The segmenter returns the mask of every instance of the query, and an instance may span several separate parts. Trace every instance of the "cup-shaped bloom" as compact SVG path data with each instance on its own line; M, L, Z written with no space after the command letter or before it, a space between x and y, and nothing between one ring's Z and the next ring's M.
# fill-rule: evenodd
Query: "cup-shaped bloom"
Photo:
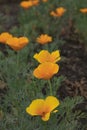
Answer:
M47 2L49 0L42 0L43 2Z
M17 51L25 47L28 43L29 42L28 38L24 37L16 38L18 37L13 37L7 40L7 45L9 45L13 50Z
M10 38L12 38L12 35L7 32L4 32L0 34L0 42L2 43L6 43L6 41Z
M39 0L31 0L33 5L38 5L39 4Z
M66 9L62 7L57 8L55 11L51 11L50 15L54 16L55 17L61 17L66 11Z
M45 62L41 64L33 71L33 74L36 78L41 79L45 79L46 80L50 79L53 75L57 73L59 69L59 66L56 64L49 62Z
M52 37L46 34L42 34L36 39L36 43L37 42L41 44L46 44L50 42L52 42Z
M22 1L20 4L20 6L26 9L29 9L27 8L31 7L35 5L38 5L39 1L40 0L30 0L26 1Z
M22 1L20 4L20 6L26 9L27 9L33 5L32 2L33 1Z
M45 99L37 99L32 101L30 105L26 108L26 112L31 115L34 116L41 116L42 120L44 121L48 121L50 117L50 115L53 111L54 112L56 111L54 109L59 106L59 101L56 97L52 96L49 96Z
M87 13L87 8L83 8L79 10L81 11L79 12L85 13L83 14Z
M40 51L40 52L35 54L34 57L39 63L50 62L55 63L60 60L60 54L59 50L54 51L51 53L50 54L47 50L44 50Z

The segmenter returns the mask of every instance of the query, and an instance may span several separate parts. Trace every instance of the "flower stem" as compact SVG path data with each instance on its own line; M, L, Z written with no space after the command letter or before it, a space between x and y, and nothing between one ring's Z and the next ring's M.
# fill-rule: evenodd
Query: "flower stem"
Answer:
M17 53L17 70L19 66L19 53Z
M50 95L52 95L52 88L51 81L49 79L48 82L50 89Z
M19 68L19 51L16 56L16 65L17 69L16 70L16 78L18 78Z

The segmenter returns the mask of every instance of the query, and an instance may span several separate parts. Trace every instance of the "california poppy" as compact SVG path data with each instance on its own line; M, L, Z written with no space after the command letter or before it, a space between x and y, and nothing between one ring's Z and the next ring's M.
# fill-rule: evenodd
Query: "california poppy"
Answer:
M62 7L57 8L55 11L51 11L50 15L54 16L55 17L61 17L66 11L66 9Z
M20 4L20 6L26 9L27 9L32 6L32 2L30 1L22 1Z
M43 2L47 2L49 0L42 0Z
M6 41L10 38L12 38L12 35L11 34L7 32L4 32L0 34L0 42L2 43L6 43Z
M36 39L36 43L37 42L41 44L46 44L50 42L52 42L52 37L46 34L42 34Z
M56 64L49 62L45 62L41 64L33 71L33 74L36 78L41 79L45 79L46 80L50 79L53 75L57 73L59 69L59 66Z
M87 13L87 8L84 8L80 9L80 12L85 13Z
M6 45L9 45L13 50L17 51L21 49L27 45L29 41L28 38L24 37L18 37L20 38L15 37L11 37L13 38L8 39L6 43L8 44Z
M20 4L20 6L26 9L29 9L27 8L31 7L35 5L38 5L39 1L40 0L30 0L26 1L22 1Z
M26 112L32 116L41 116L42 120L44 121L48 121L50 117L51 112L55 112L54 108L55 109L58 105L59 107L59 101L56 97L52 96L48 96L45 100L43 99L36 99L32 101L30 105L26 108Z
M40 51L40 52L35 54L34 57L37 61L41 63L46 62L50 62L55 63L60 60L60 54L59 50L54 51L51 53L50 54L47 50L44 50Z

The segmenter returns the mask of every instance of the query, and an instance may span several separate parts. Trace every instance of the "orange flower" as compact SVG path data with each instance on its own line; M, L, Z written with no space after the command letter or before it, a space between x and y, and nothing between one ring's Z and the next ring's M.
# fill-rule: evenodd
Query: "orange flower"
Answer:
M87 8L84 8L80 9L80 12L85 13L87 13Z
M54 51L51 53L50 54L47 50L43 50L39 52L41 53L37 54L37 52L34 56L34 57L37 61L41 63L46 62L50 62L55 63L60 60L60 54L58 50Z
M48 34L43 34L39 36L36 40L36 42L37 42L41 44L47 44L47 43L52 41L52 37L47 35Z
M38 5L39 4L39 0L31 0L33 5Z
M32 6L32 1L22 1L20 4L20 6L26 9L27 9Z
M43 2L47 2L49 0L42 0Z
M35 5L38 5L39 1L40 0L30 0L26 1L22 1L20 4L20 6L26 9L29 9L27 8L31 7Z
M24 37L16 38L18 37L13 37L7 40L7 45L8 45L13 49L16 51L20 50L21 49L27 45L29 41L28 38Z
M59 66L56 64L49 62L45 62L41 64L34 70L33 74L36 78L41 79L45 79L46 80L50 79L53 75L57 73L59 69Z
M4 32L0 34L0 42L2 43L6 43L6 41L10 38L12 38L12 35L7 32Z
M51 112L55 112L54 108L55 109L58 105L59 107L59 101L56 97L52 96L48 96L45 100L43 99L37 99L32 101L30 105L26 108L26 112L31 115L34 116L38 116L36 115L41 116L42 120L44 121L48 121L50 117ZM56 112L58 111L57 109Z
M57 8L55 11L51 11L50 15L54 16L55 17L61 17L66 11L66 9L62 7Z

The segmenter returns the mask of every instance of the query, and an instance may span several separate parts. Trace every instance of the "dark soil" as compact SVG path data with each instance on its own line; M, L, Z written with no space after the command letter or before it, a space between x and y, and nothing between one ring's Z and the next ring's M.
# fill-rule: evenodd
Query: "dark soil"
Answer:
M85 97L83 98L87 99L87 55L85 43L81 43L78 38L74 39L74 40L69 38L72 38L72 34L73 35L77 36L76 35L73 31L71 35L71 36L67 38L67 34L66 37L66 44L64 45L60 48L61 50L61 55L62 55L64 60L60 63L60 68L59 75L62 75L66 77L66 78L60 87L59 91L58 89L58 94L60 95L61 99L65 98L67 96L75 96L79 95Z
M84 97L84 99L83 103L79 104L75 107L75 110L81 110L83 112L87 113L87 46L82 41L79 36L79 34L75 33L75 29L73 25L68 29L70 30L64 32L66 33L62 35L61 36L62 39L63 37L66 42L62 47L60 47L62 59L63 59L60 63L60 70L58 76L62 76L61 75L65 76L65 78L57 92L57 96L62 100L66 97L68 96L71 97L80 96ZM85 119L81 119L81 123L82 125L87 123L87 118L83 118Z
M10 31L13 27L18 26L18 19L17 15L18 17L19 8L18 4L12 3L14 4L8 3L6 4L1 4L0 7L0 32L4 32L5 31L9 32L9 29Z

